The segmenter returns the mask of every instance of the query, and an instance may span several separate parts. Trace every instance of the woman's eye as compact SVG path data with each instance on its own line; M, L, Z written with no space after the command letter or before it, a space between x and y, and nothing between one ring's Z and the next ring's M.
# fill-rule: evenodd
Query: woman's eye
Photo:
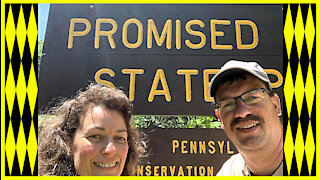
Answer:
M103 138L103 136L99 135L92 135L88 136L88 139L91 140L95 140L96 141L104 139Z
M127 141L128 140L124 137L118 136L119 137L115 137L115 140L120 143L126 143Z

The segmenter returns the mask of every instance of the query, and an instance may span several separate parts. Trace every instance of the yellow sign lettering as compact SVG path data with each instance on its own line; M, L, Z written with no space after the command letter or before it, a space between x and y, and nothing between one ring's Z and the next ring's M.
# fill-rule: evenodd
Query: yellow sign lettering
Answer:
M211 154L214 154L216 151L215 146L215 142L213 141L209 141L208 144L209 150L207 151Z
M73 46L74 35L75 36L84 36L88 34L90 32L91 28L91 24L87 19L81 18L72 18L70 21L69 34L68 43L68 47L70 50ZM75 24L77 23L81 23L85 24L86 27L85 30L81 31L75 31Z
M178 18L178 20L176 20L176 49L181 49L181 22Z
M204 90L203 88L204 92L204 100L207 102L212 102L213 100L214 99L210 96L209 91L210 80L209 79L209 74L215 74L219 72L219 69L205 69L203 72L203 84Z
M129 19L124 23L122 31L122 40L124 45L129 48L137 48L142 44L143 38L143 26L141 22L137 19L133 18L131 19ZM131 24L135 24L137 26L138 30L138 37L136 43L130 43L127 38L128 32L128 26Z
M116 46L116 45L112 36L112 35L116 33L117 29L117 24L115 20L111 19L97 19L96 22L96 28L95 35L94 46L97 50L98 49L100 45L100 36L107 36L110 46L113 50ZM101 24L103 23L107 23L112 25L112 29L108 31L102 31L101 28Z
M172 152L175 153L176 152L176 148L180 147L179 146L179 141L177 140L172 140Z
M192 35L199 36L201 40L200 39L200 43L196 44L191 43L190 40L186 40L185 43L189 48L194 49L200 49L204 46L206 42L206 38L205 34L199 31L195 31L191 29L191 26L196 24L197 25L201 26L199 27L203 27L206 25L200 20L191 20L186 23L186 27L185 27L187 32Z
M167 166L161 166L161 176L167 176Z
M199 153L206 153L206 142L204 141L199 141Z
M167 37L166 42L166 47L167 49L171 49L172 33L172 20L167 20L164 26L163 30L161 34L161 36L159 36L159 34L157 30L156 26L153 20L154 19L149 19L148 21L148 25L147 42L147 46L148 48L152 48L152 34L153 34L155 39L158 46L160 46L163 44L165 37Z
M158 69L154 78L152 86L149 94L148 101L151 102L154 100L154 96L157 95L165 95L165 98L167 102L171 101L171 97L169 89L165 76L163 69ZM164 89L160 90L157 89L158 85L160 79L162 87Z
M122 72L124 74L130 74L130 78L129 91L129 100L132 101L134 100L135 94L135 86L136 78L136 74L143 74L144 72L144 70L142 69L123 69Z
M191 75L196 75L198 74L198 70L192 69L189 70L185 69L187 70L183 70L179 69L181 70L177 70L177 74L180 75L185 75L185 81L186 97L186 101L189 102L191 101Z
M99 70L95 73L95 81L100 84L108 86L114 88L115 86L112 82L105 80L101 79L101 75L103 74L107 74L111 76L112 77L116 76L115 75L114 71L110 69L106 68L103 68Z
M188 141L182 141L181 144L181 153L184 154L188 153L188 151L186 149L186 143L187 145Z
M237 48L240 49L255 49L253 48L257 47L259 41L258 34L258 30L257 25L253 22L249 20L236 20L235 22L236 36ZM244 44L242 43L241 32L241 26L244 26L242 25L247 25L251 27L252 28L252 32L253 42L250 44Z
M211 48L214 49L218 49L229 50L233 49L233 46L231 45L225 45L217 44L217 40L216 37L218 36L222 37L224 36L224 32L222 31L217 31L216 29L216 25L230 25L231 23L231 21L229 20L220 20L212 19L211 21L210 19L211 31Z
M152 169L151 165L148 165L145 167L146 173L145 172L146 176L150 176L152 174L151 167Z
M234 151L231 150L230 145L230 141L227 141L227 154L234 154Z
M220 149L220 153L223 154L224 141L218 141L219 149Z

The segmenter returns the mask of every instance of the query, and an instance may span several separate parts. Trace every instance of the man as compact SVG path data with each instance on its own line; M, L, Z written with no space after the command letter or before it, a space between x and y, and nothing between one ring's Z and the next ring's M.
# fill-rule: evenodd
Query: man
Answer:
M271 83L267 75L264 71L261 66L254 62L245 62L232 60L227 62L215 76L211 80L209 89L210 93L214 100L213 104L215 109L215 114L222 123L221 127L236 147L239 153L230 157L224 164L216 176L238 176L265 175L283 176L283 128L280 116L282 115L280 100L277 94L272 92Z

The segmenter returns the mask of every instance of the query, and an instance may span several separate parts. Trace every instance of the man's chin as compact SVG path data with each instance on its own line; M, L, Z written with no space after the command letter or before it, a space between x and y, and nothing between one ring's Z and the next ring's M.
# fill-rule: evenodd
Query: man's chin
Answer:
M255 137L251 138L246 138L246 139L241 141L239 144L241 148L242 149L248 151L252 151L257 152L255 151L263 150L263 146L264 148L263 142L258 138Z

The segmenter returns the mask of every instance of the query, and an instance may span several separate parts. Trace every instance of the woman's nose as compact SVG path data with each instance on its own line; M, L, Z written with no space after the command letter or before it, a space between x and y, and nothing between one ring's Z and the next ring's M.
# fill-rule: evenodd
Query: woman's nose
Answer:
M104 147L102 147L102 154L107 155L112 155L116 153L116 147L113 141L108 141Z

